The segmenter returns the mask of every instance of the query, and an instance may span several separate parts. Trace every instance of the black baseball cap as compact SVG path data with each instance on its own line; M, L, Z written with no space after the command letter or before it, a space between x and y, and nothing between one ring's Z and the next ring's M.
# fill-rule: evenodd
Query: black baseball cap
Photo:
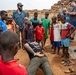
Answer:
M23 4L21 3L17 3L17 6L23 6Z

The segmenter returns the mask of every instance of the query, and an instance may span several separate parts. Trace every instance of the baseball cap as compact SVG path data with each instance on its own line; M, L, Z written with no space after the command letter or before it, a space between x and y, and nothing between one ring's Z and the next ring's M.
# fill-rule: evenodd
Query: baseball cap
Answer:
M70 0L69 2L74 2L74 0Z
M23 6L23 4L22 3L18 3L17 6Z

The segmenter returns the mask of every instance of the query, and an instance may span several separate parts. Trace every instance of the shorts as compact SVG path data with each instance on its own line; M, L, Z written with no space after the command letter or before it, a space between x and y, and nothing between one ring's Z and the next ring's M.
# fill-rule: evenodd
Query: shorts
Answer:
M53 45L54 41L49 42Z
M51 44L56 47L60 48L61 44L60 40L59 42L51 41Z
M76 22L68 22L75 27L76 27Z
M63 45L65 47L69 47L70 43L70 39L68 38L63 39L61 41L61 45Z

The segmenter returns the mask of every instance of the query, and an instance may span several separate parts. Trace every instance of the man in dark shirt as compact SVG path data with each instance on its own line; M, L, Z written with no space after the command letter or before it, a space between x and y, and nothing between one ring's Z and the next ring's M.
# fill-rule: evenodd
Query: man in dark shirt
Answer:
M30 58L30 62L28 68L28 74L31 75L35 75L35 74L40 66L41 70L42 69L45 75L53 75L52 71L50 67L50 65L46 56L42 51L42 49L41 49L39 44L36 42L30 42L26 41L24 45L24 47L25 47L28 54Z
M23 3L18 3L17 5L18 9L17 10L13 12L13 16L12 16L16 24L16 32L20 38L20 33L21 31L21 36L22 38L22 33L24 21L24 18L27 17L27 13L26 15L25 11L22 10L23 5L21 4Z

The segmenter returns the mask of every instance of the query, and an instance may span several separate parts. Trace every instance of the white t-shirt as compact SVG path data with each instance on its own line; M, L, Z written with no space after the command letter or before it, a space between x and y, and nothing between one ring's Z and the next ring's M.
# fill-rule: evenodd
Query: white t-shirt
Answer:
M54 41L61 41L60 31L61 29L61 25L59 24L55 24L54 26L53 24L54 32Z

